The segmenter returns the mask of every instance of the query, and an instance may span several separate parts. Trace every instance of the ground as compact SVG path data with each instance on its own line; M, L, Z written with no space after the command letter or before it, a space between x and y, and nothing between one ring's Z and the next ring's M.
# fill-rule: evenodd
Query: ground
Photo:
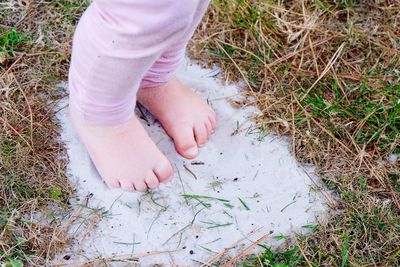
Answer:
M263 112L256 119L261 130L291 137L293 155L301 162L314 164L327 187L336 193L338 201L332 208L335 214L327 224L314 225L312 235L288 237L288 245L280 251L272 251L266 246L264 254L252 256L237 266L400 266L400 166L397 156L399 152L400 100L400 34L398 25L400 6L399 1L346 1L280 1L232 0L228 1L214 1L190 45L189 54L207 64L216 63L223 68L226 81L244 80L247 100L236 105L254 104ZM64 175L66 159L63 147L58 138L58 125L52 118L57 111L54 107L64 96L55 84L66 79L73 28L88 3L76 0L34 1L10 1L0 1L0 204L0 261L19 267L23 262L32 265L44 265L68 241L62 234L67 226L68 200L73 191Z

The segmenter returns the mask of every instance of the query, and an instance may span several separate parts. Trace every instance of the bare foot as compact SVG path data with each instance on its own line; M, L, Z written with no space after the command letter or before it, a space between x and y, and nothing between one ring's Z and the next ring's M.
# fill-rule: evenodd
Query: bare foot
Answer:
M198 148L204 145L214 130L216 125L216 115L212 108L197 94L181 83L177 78L174 78L167 83L159 87L149 88L144 88L139 90L137 96L138 102L148 109L162 125L168 134L174 141L176 149L183 157L191 159L198 155Z
M75 115L73 109L70 109L72 120L81 140L85 145L94 164L107 185L111 188L121 188L128 192L139 191L143 192L158 186L160 182L166 182L171 179L173 171L170 162L158 149L146 132L136 117L134 115L128 122L114 126L91 126L86 124Z

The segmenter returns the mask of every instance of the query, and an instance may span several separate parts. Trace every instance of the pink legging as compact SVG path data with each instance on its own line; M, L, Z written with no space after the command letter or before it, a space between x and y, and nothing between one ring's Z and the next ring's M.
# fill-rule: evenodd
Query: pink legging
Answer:
M94 0L85 12L79 22L74 36L69 78L70 108L84 120L90 124L99 125L111 125L125 122L133 115L136 102L136 94L139 88L153 87L161 85L169 80L179 65L185 53L186 46L207 8L210 0Z

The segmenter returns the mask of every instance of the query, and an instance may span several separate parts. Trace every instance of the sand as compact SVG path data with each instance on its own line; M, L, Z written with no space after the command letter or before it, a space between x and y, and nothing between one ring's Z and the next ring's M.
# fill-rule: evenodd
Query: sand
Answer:
M292 156L287 140L257 129L250 118L258 110L253 107L235 109L228 102L238 97L239 87L235 85L225 85L217 78L218 68L204 69L187 59L178 72L179 78L209 101L218 115L218 128L208 144L201 151L199 157L194 160L186 160L177 154L170 139L156 121L147 113L148 122L142 121L149 134L171 161L175 169L175 177L172 181L149 193L124 193L120 190L108 190L94 168L84 148L80 143L71 125L66 108L58 116L62 126L62 139L66 144L69 159L68 172L69 179L76 187L76 198L72 200L75 211L81 210L81 218L70 231L74 241L60 257L68 254L69 260L63 262L74 266L96 257L121 258L139 257L141 266L160 264L166 266L200 266L225 250L227 255L235 255L245 247L261 237L266 244L276 247L279 243L274 236L289 235L294 231L307 231L307 226L325 218L328 209L324 198L319 190L319 179L313 173L312 167L300 166ZM112 263L111 266L124 266L124 263ZM248 252L257 252L261 248L256 248ZM88 207L82 209L82 203Z

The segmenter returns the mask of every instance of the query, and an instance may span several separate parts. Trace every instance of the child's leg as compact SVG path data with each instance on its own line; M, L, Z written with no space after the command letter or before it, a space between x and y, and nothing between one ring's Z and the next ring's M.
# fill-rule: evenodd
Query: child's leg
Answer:
M181 61L184 56L187 44L194 32L209 4L209 0L201 0L199 4L191 26L180 39L169 47L160 57L146 74L141 84L141 88L138 93L138 101L146 107L161 123L166 131L174 141L177 151L183 156L189 158L195 157L198 153L198 146L204 145L214 129L216 120L214 111L199 96L183 85L173 76Z
M147 88L156 87L166 83L168 81L173 77L176 70L179 66L182 60L185 55L187 45L190 40L208 7L210 0L198 0L198 4L191 23L182 36L169 46L168 47L146 73L141 83L141 88Z
M196 5L182 4L175 0L95 0L81 18L74 37L72 58L69 78L70 100L70 111L75 126L78 132L100 174L110 187L121 187L128 191L138 190L143 191L157 186L159 182L166 181L172 174L171 165L164 155L160 152L142 127L140 123L133 115L135 104L135 96L141 80L145 74L165 49L180 38L192 21Z
M192 1L182 4L175 0L95 0L82 17L75 33L71 67L70 68L70 88L71 102L86 121L99 125L116 124L126 121L132 115L135 104L136 92L143 77L154 63L166 49L182 37L191 23L196 5L188 6Z

